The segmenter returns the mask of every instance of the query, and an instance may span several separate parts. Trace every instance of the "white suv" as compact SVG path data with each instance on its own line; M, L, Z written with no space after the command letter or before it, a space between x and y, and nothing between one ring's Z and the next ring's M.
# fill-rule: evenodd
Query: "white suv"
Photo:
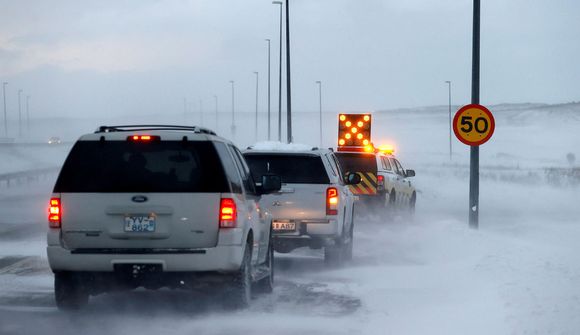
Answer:
M300 247L308 246L313 249L324 248L326 262L335 265L352 258L354 218L354 197L348 186L360 182L360 175L352 173L344 178L333 152L325 149L297 150L259 150L251 149L243 152L254 176L272 173L280 176L282 183L281 191L262 197L259 204L270 211L273 217L274 248L277 252L286 253Z
M64 309L79 308L88 302L89 296L105 292L141 287L156 289L161 287L180 288L194 288L216 283L227 288L227 304L240 308L247 305L251 296L252 283L262 291L271 291L273 283L273 246L271 242L271 218L259 209L258 203L262 194L280 189L280 178L270 174L260 177L261 185L256 187L244 158L234 145L207 129L192 127L147 125L143 126L102 126L94 133L82 136L75 144L65 162L55 185L49 208L48 259L55 276L55 295L57 306Z

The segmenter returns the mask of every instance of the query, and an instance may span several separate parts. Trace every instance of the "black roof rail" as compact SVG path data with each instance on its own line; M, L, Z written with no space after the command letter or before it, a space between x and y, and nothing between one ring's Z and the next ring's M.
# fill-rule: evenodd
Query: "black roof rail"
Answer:
M180 130L191 131L195 133L199 133L213 135L217 135L214 131L207 128L196 126L190 126L168 125L127 125L105 126L105 125L99 127L94 133L120 132L125 131L148 130Z

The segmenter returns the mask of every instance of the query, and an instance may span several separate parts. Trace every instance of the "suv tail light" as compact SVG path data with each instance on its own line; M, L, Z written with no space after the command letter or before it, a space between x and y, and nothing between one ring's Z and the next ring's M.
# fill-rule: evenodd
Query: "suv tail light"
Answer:
M339 200L338 193L337 189L335 187L331 187L327 189L326 194L326 215L337 215L338 213L338 204Z
M233 228L237 226L237 210L235 201L231 198L222 198L220 202L219 221L219 228Z
M62 211L60 198L56 198L54 197L50 199L49 208L49 214L48 219L50 228L60 228L61 226L61 219Z

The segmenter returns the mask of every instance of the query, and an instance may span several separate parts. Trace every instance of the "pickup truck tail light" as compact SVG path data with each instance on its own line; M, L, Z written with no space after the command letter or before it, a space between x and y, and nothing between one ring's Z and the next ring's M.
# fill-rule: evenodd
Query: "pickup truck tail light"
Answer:
M339 200L338 191L335 187L331 187L327 189L326 194L326 215L337 215L338 213L338 206Z
M378 175L377 178L377 187L380 191L381 190L384 188L384 176L382 175Z
M231 198L222 198L220 202L219 217L219 228L233 228L237 226L237 210L235 201Z
M62 199L54 197L50 199L50 200L48 212L49 212L48 219L50 228L60 228L61 226L62 213L61 200Z

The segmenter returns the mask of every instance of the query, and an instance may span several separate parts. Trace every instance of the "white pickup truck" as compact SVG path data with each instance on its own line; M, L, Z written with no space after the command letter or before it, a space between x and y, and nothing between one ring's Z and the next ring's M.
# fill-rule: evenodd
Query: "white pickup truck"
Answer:
M360 175L352 174L344 177L340 170L336 157L331 150L314 148L310 150L258 150L250 148L243 153L254 177L271 174L279 175L283 184L281 190L264 196L260 199L260 206L268 210L273 218L274 247L277 252L286 253L300 247L309 247L313 249L324 248L325 262L332 264L339 264L352 258L354 218L354 197L347 185L360 183Z

